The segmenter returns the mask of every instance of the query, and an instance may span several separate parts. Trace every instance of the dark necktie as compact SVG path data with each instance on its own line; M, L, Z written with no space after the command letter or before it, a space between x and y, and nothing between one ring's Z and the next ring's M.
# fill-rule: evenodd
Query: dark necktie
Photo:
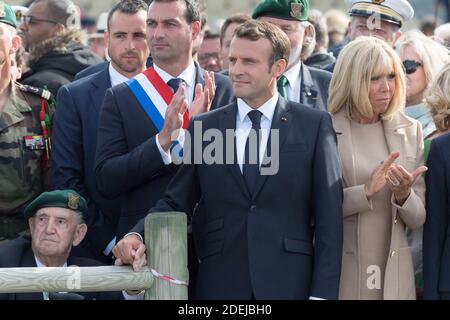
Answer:
M260 126L262 113L257 110L253 110L248 113L249 117L252 122L252 128L246 142L245 148L243 168L243 175L249 191L251 195L256 184L257 179L260 173L259 170L259 161L260 139L259 135L261 127ZM253 145L256 141L256 147Z
M176 93L180 85L183 81L182 79L178 78L173 78L167 82L168 86L172 89L173 93Z
M287 92L285 87L289 82L287 78L283 75L278 79L277 83L277 87L279 94L283 97L287 99Z

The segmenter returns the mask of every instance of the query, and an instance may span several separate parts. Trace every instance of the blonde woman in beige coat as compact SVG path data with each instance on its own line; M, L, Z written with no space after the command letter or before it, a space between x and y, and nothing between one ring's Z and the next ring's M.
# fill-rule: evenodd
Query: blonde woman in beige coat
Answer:
M399 58L393 49L382 41L375 38L361 37L347 45L339 56L330 86L329 109L333 116L333 123L338 139L338 146L341 159L344 184L344 202L343 206L344 236L342 267L340 286L340 299L415 299L414 276L411 253L406 237L405 228L416 229L423 225L425 218L424 198L425 188L422 173L428 169L423 166L423 137L420 123L406 116L403 112L405 101L405 75Z

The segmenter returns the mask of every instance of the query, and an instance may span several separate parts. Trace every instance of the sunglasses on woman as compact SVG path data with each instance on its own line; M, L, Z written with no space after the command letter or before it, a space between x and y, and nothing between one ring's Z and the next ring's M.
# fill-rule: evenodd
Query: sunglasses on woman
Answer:
M411 60L405 60L404 59L403 64L406 74L411 74L415 72L416 72L417 68L423 65L422 64L422 63L417 61Z

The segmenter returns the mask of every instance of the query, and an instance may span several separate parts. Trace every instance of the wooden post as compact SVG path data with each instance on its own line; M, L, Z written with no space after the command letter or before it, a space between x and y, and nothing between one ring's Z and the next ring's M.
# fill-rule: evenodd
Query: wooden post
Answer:
M153 213L146 216L145 223L145 235L147 258L149 266L164 276L168 276L174 279L188 282L189 275L187 265L187 219L186 214L178 212L167 212L163 213ZM155 277L152 287L146 291L145 300L187 300L188 296L188 290L187 286L174 284L166 280L163 280Z
M134 272L130 266L120 266L82 267L73 266L65 268L0 268L0 293L49 292L93 292L131 290L146 289L151 288L153 281L153 277L148 267L143 268L140 272Z

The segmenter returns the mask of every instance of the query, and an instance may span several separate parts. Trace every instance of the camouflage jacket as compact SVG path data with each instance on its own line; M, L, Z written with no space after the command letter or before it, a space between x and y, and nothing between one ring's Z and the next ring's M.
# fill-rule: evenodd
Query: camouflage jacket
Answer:
M45 91L13 83L11 93L0 115L0 216L20 214L27 204L43 191L44 175L47 170L43 166L43 161L46 151L40 142L42 141L42 129L39 117L42 99L50 98Z

